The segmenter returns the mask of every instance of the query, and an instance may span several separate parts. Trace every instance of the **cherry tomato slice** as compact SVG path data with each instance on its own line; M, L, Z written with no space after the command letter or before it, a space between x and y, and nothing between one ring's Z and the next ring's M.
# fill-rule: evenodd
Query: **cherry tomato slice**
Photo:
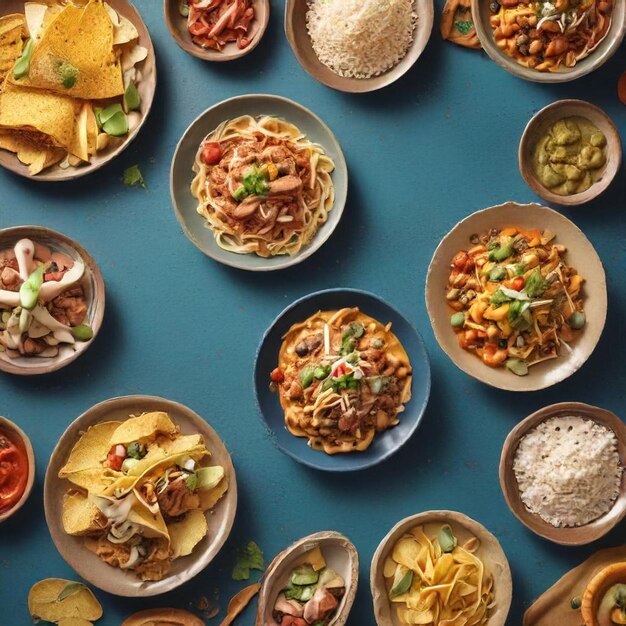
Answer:
M205 144L202 151L202 159L206 165L217 165L220 161L222 157L222 150L220 144L216 142L210 142Z
M282 383L284 380L284 374L281 368L276 368L271 372L270 377L271 381L277 383Z
M119 455L120 450L117 449L122 446L114 445L108 453L107 458L108 465L112 470L120 471L126 455Z
M519 291L523 288L525 283L525 279L522 277L517 277L512 280L511 286L512 284L512 289Z

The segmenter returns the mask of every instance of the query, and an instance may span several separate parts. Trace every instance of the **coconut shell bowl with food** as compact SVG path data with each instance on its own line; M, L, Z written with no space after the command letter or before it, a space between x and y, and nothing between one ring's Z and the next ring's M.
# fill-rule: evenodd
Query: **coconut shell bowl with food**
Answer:
M564 402L545 407L525 418L509 434L503 446L499 471L501 487L508 505L514 515L530 530L549 541L564 545L583 545L598 540L610 531L626 517L626 426L621 418L608 410L576 402Z
M96 262L82 246L67 236L47 228L38 226L20 226L0 230L0 370L11 374L24 375L46 374L67 366L85 352L95 339L101 327L105 308L105 282Z

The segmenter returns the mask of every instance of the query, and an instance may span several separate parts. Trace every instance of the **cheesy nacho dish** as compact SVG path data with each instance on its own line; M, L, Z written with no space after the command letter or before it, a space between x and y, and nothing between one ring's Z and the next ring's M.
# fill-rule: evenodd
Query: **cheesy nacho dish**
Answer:
M148 50L139 44L139 33L135 25L102 0L50 0L45 2L25 2L23 14L13 14L0 18L0 148L16 153L19 160L29 167L29 174L34 175L56 164L65 169L90 162L93 156L109 147L115 148L140 122L141 101L137 86L143 77L138 66L147 58Z
M303 322L293 325L283 338L279 354L279 365L271 374L271 387L278 392L288 430L295 436L306 437L311 448L333 454L367 450L377 433L382 432L399 423L398 415L404 410L404 405L410 400L412 368L407 354L397 338L391 331L391 325L384 325L355 308L344 308L336 311L320 311Z
M143 581L157 581L167 576L174 559L189 555L208 532L206 512L211 510L228 489L229 479L222 466L210 465L210 454L200 434L182 435L166 412L150 412L121 421L103 422L90 427L75 444L59 476L71 483L63 502L63 526L66 533L84 538L84 545L111 566L130 571Z

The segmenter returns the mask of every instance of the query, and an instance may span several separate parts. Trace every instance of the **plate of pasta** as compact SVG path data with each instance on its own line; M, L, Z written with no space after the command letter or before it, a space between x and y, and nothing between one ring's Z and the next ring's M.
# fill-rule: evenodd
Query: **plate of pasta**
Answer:
M509 203L478 211L456 225L440 243L430 264L426 285L426 303L434 333L442 348L459 368L481 381L498 388L516 391L533 391L556 384L576 372L590 356L599 340L604 327L607 307L606 279L601 261L590 242L572 222L552 209L534 204Z
M361 469L378 463L392 455L410 438L422 419L430 393L430 369L428 357L420 336L406 319L385 301L370 293L351 289L331 289L314 293L296 301L279 315L264 336L258 351L255 367L255 390L259 408L280 449L302 463L322 470L345 471Z
M331 130L309 110L288 99L270 95L246 95L223 101L205 111L187 129L176 150L172 163L170 180L172 200L177 217L187 237L205 254L226 265L253 271L266 271L284 268L300 262L315 252L330 236L341 218L347 195L347 169L341 149Z
M508 71L520 77L531 81L556 83L570 81L592 72L606 62L620 47L626 28L626 0L560 0L556 2L545 0L472 0L472 13L476 16L476 30L483 47L492 60Z

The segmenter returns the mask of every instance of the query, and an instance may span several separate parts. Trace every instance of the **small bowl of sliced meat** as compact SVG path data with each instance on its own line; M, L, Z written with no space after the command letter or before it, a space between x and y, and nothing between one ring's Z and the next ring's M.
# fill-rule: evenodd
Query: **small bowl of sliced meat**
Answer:
M21 226L0 230L0 370L17 375L43 374L58 370L72 362L90 346L101 326L105 307L105 289L103 277L93 258L76 242L63 234L39 226Z

